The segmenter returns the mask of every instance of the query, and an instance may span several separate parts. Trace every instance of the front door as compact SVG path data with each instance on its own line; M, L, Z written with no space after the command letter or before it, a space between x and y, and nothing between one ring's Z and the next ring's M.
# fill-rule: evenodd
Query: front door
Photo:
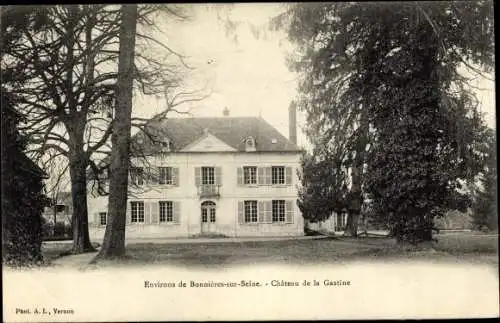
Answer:
M202 203L201 208L201 231L202 233L209 232L215 232L216 230L216 207L215 203L210 201L207 201Z

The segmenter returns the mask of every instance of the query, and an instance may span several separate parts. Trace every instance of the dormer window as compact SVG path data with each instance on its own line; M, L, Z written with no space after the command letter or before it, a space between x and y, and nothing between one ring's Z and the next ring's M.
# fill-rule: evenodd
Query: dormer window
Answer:
M255 139L252 137L248 137L245 141L245 151L256 151L255 143Z
M161 150L162 152L166 152L170 151L170 142L167 140L161 142Z

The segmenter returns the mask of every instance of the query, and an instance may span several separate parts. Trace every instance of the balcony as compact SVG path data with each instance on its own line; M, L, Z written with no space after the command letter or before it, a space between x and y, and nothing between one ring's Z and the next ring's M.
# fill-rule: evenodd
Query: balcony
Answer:
M216 184L202 184L198 186L198 194L200 198L219 198L220 196L219 189L220 185Z

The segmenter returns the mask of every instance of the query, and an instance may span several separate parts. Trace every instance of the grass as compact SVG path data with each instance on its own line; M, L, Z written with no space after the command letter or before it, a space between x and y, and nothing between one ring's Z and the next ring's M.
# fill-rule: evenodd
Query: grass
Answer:
M49 266L52 262L52 261L63 256L71 255L72 244L72 240L65 240L63 241L52 241L48 243L43 243L41 250L43 255L44 263ZM92 243L95 248L97 248L99 244Z
M485 235L466 233L436 235L438 242L430 249L409 248L397 246L393 240L385 237L363 237L357 238L331 237L306 240L288 240L237 242L223 242L217 241L202 243L185 243L181 242L159 243L136 243L127 245L127 256L124 260L115 262L103 262L103 266L116 264L133 266L146 264L211 267L230 265L273 264L338 264L356 261L408 261L417 260L429 262L447 262L476 263L498 265L498 235ZM71 244L50 243L44 245L44 254L47 260L53 259L71 248Z
M60 255L66 253L71 250L72 246L72 241L60 241L62 242L43 243L42 246L42 252L44 260L44 262L49 263L53 260L60 257Z
M443 235L438 237L439 241L432 250L421 250L413 248L402 248L396 245L392 239L376 237L344 238L321 238L309 240L258 241L252 242L230 243L217 242L200 244L173 243L165 244L131 244L127 246L128 258L125 262L129 264L165 264L187 266L243 265L268 263L273 264L312 264L345 263L356 261L397 261L420 260L435 262L466 262L494 264L498 264L497 249L498 237L492 236L462 235Z

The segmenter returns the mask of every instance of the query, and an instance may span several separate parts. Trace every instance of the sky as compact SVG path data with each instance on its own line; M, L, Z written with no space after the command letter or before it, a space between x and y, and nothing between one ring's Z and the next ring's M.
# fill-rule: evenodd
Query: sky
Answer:
M204 100L195 104L180 107L181 111L190 109L192 116L222 116L223 108L228 107L231 116L261 116L288 139L288 106L297 94L297 75L289 71L286 62L287 54L293 50L292 45L287 41L285 33L266 33L265 37L255 37L251 30L252 25L264 30L267 22L283 9L278 3L240 3L228 7L229 11L219 10L209 10L207 5L197 4L191 5L191 20L186 22L161 21L158 25L164 35L160 40L166 43L174 50L187 56L186 61L192 68L186 80L188 84L187 89L208 89L212 94ZM478 77L473 85L485 89L476 93L482 103L480 109L485 113L487 122L490 127L495 128L495 91L494 82ZM133 114L140 117L151 117L165 108L165 102L162 98L135 96ZM222 14L229 12L230 19L241 23L233 35L227 35L224 26L217 18L217 13ZM297 137L298 145L305 148L311 148L301 128L305 125L305 114L297 112ZM173 113L171 117L179 116ZM234 35L238 41L234 41Z
M226 35L225 28L218 20L216 11L210 11L203 8L195 8L192 21L179 24L175 31L167 31L169 44L177 51L189 56L186 61L194 68L191 82L199 84L198 89L207 83L212 95L203 101L196 104L191 111L193 116L222 116L223 108L228 107L231 116L261 116L269 123L278 129L284 136L288 138L288 107L296 92L296 75L288 71L285 61L287 51L291 49L284 33L268 34L267 39L257 38L253 35L250 26L244 23L248 21L257 26L265 24L279 9L277 5L257 4L236 4L231 10L231 19L243 22L235 34L238 39L236 43L231 35ZM141 115L160 110L164 105L164 101L148 98L136 98L141 111L133 111ZM300 129L304 119L298 112L298 145L305 144L305 138Z
M291 101L296 95L297 83L297 75L289 71L286 64L286 57L293 49L292 45L288 42L284 33L267 33L266 37L254 37L251 26L263 26L282 9L279 4L260 3L256 4L242 3L231 6L229 15L231 20L240 22L236 32L230 36L226 34L224 26L217 18L217 10L208 10L204 5L191 5L191 21L179 23L171 22L162 22L160 27L164 33L164 39L174 50L187 56L186 61L193 69L187 80L193 88L208 87L212 93L209 97L195 105L185 106L184 109L190 108L192 116L222 116L223 108L228 107L231 116L261 116L280 131L284 136L288 137L288 108ZM494 82L479 77L473 84L484 89L477 94L482 103L481 109L486 115L487 124L495 128L495 101ZM134 114L149 117L166 106L163 99L135 97ZM308 146L307 140L301 129L304 124L305 116L299 112L297 117L299 146ZM233 41L236 36L237 42Z

